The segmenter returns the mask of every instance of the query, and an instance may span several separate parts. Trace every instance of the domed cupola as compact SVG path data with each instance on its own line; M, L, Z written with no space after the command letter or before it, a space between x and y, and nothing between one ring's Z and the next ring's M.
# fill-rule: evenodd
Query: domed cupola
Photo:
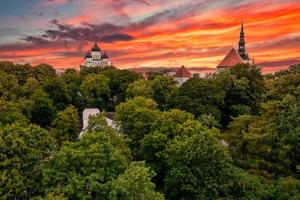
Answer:
M90 52L91 51L88 51L85 57L85 59L88 58L92 58L92 56Z
M102 55L102 59L108 59L108 56L106 50Z
M98 47L97 43L96 41L92 49L90 50L96 52L100 52L101 50L99 46Z

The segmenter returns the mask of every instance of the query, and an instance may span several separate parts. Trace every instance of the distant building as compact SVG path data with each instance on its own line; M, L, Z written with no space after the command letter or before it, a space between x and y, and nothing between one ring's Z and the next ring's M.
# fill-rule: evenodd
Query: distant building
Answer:
M191 73L183 66L173 75L175 80L178 82L179 86L180 86L186 81L191 78Z
M83 133L85 132L88 127L89 123L89 117L92 116L96 115L96 114L100 113L100 110L97 108L87 108L85 109L84 110L82 115L83 125L82 130L79 136L79 138L81 138Z
M238 48L238 52L241 58L246 62L250 62L252 60L249 57L248 53L246 52L245 43L245 37L244 32L243 19L242 21L240 35L239 43Z
M106 51L102 52L102 51L98 45L96 41L94 45L91 50L92 51L88 51L85 57L85 61L84 62L81 66L81 68L84 67L103 67L110 66L113 64L109 61L108 56Z
M221 61L217 67L217 72L218 72L231 67L237 64L241 63L245 63L245 62L236 51L234 48L232 48L222 61Z
M81 132L79 136L80 139L88 127L89 125L89 117L92 116L96 115L100 113L100 110L97 108L85 108L82 115L83 125ZM105 118L107 125L113 128L114 129L118 129L118 128L115 124L112 118L113 113L107 113L107 116Z
M253 64L253 60L249 58L249 56L247 52L246 51L245 42L245 38L243 22L242 20L240 35L239 43L238 48L238 52L233 48L232 48L222 61L221 61L217 67L217 72L218 72L231 67L237 64L242 63L249 63Z

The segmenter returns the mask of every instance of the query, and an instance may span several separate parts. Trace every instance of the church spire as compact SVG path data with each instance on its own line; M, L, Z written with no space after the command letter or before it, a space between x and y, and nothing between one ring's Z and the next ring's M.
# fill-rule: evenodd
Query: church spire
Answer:
M241 26L240 37L239 41L238 52L242 59L244 60L248 60L249 58L247 52L246 54L245 42L244 29L244 25L243 20L242 18Z
M244 32L243 19L242 20L241 29L241 33L245 33Z

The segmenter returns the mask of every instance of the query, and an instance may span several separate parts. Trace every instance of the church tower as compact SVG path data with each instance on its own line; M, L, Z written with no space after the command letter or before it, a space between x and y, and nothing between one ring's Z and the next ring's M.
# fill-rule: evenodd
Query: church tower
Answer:
M249 57L247 53L246 54L245 43L245 37L244 32L243 19L242 21L240 34L240 38L238 48L238 52L240 56L243 60L248 61L249 59Z

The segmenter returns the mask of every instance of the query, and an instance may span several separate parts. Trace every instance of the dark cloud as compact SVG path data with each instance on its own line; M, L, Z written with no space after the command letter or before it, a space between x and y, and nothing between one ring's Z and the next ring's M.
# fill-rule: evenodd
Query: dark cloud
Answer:
M134 39L133 37L127 34L123 34L117 33L116 34L106 35L101 38L101 41L109 43L111 42L118 41L129 41Z
M23 40L29 43L38 44L45 45L50 43L49 41L44 39L40 37L32 36L27 36L23 38Z
M50 22L53 28L46 30L42 35L38 36L28 36L22 39L25 41L33 43L42 43L54 41L64 41L65 44L67 40L68 41L76 41L79 43L83 43L91 41L97 41L111 43L117 41L127 41L135 39L133 36L123 33L122 32L123 27L107 23L99 25L86 23L79 26L75 26L61 23L55 19Z

